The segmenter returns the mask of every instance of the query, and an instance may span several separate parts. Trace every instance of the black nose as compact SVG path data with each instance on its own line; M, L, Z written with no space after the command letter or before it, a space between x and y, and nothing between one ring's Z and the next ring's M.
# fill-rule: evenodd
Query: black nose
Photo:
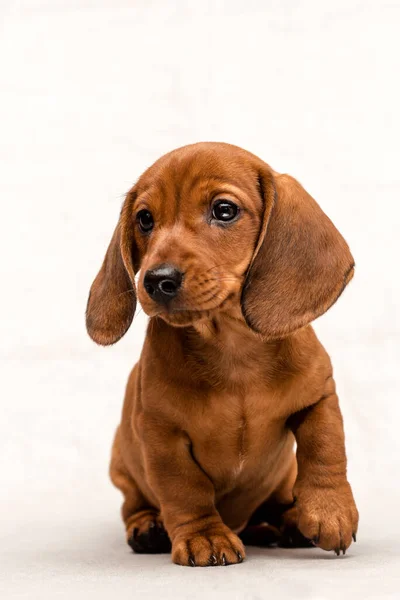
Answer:
M176 296L181 285L183 273L171 264L161 264L155 268L147 271L144 277L144 286L149 296L158 303L166 304Z

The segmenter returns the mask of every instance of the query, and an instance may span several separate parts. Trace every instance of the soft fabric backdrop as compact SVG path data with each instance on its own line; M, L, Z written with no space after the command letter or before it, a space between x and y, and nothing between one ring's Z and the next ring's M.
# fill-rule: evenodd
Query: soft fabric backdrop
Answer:
M1 538L3 598L138 597L244 598L283 597L398 597L399 484L399 275L400 180L399 163L399 1L337 0L332 3L307 0L186 1L138 0L3 0L0 5L0 162L1 328L0 345L2 369L0 439L1 483ZM332 358L346 427L350 477L361 514L359 540L343 560L319 551L251 550L246 564L226 569L189 570L170 565L168 557L133 556L125 545L119 516L120 496L106 478L112 434L119 418L127 375L140 350L147 321L141 312L126 337L114 348L97 348L85 334L84 313L89 285L98 268L118 217L123 195L146 167L169 149L199 140L228 141L257 153L276 169L294 174L318 201L348 240L357 263L356 276L336 306L315 325Z

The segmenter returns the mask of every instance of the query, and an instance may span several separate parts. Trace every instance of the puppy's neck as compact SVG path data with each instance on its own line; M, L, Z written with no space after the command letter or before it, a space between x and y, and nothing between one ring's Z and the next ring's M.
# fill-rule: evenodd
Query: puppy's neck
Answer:
M238 391L247 389L257 381L262 381L267 385L273 386L276 380L286 379L306 368L308 359L300 350L302 344L309 347L315 335L310 326L282 340L266 341L247 326L239 309L218 314L207 321L198 322L186 327L175 327L156 317L150 321L146 341L156 359L177 385L186 385L191 388L205 385ZM296 343L299 337L301 344Z
M195 354L206 364L213 367L218 364L223 380L236 379L236 375L240 373L240 380L246 378L246 372L249 377L253 377L261 364L264 371L273 366L277 353L276 342L268 343L248 327L243 317L240 309L233 308L228 311L218 314L211 319L193 324L194 331L193 335L195 339L192 347Z
M250 329L245 322L241 311L239 307L231 307L230 310L216 315L209 319L192 324L195 330L203 340L207 342L211 345L222 349L230 354L240 355L245 347L252 346L256 346L263 343L261 337Z

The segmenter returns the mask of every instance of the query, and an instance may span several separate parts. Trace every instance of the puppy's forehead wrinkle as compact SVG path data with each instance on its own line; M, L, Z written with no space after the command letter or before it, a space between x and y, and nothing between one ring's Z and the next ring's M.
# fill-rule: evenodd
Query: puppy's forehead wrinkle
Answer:
M199 174L195 176L187 179L188 183L188 193L192 192L196 187L206 188L212 186L223 186L228 185L233 186L237 186L238 182L232 178L225 176L216 174L212 175Z
M201 143L176 150L164 156L145 172L140 182L142 189L156 184L160 194L163 198L173 193L174 197L173 202L169 207L175 206L175 211L180 209L182 199L192 194L198 186L216 186L233 185L249 194L254 194L257 190L257 170L255 164L251 164L254 156L241 149L227 144L207 143Z

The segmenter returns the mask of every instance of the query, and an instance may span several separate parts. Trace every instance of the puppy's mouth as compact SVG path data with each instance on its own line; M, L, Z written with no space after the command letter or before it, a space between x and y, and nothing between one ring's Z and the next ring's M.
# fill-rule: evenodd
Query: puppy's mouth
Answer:
M175 326L180 327L187 326L195 322L211 319L216 313L224 309L228 304L232 303L236 294L234 291L226 290L220 290L211 294L207 294L207 298L200 302L197 298L191 299L188 294L183 293L169 302L163 303L157 303L145 297L141 302L144 312L150 317L160 317L168 323Z
M184 326L194 322L210 318L216 311L220 311L226 303L230 294L217 294L208 301L201 304L197 304L188 300L186 302L182 297L182 301L177 300L164 306L155 306L153 311L146 313L150 316L157 316L169 323L176 326Z

